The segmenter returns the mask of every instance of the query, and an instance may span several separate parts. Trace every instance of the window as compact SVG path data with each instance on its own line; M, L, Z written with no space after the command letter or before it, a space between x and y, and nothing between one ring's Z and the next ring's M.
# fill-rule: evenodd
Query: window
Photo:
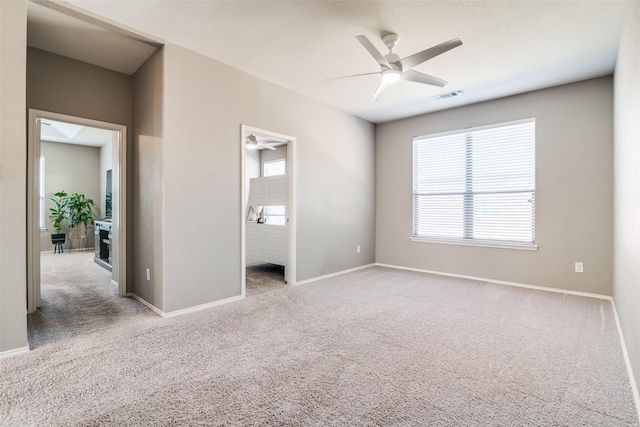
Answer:
M263 211L263 217L266 218L266 224L275 225L280 225L285 226L285 206L264 206Z
M264 206L263 215L266 219L266 224L277 225L285 225L286 218L285 213L285 206ZM264 162L263 167L263 175L264 177L280 175L284 175L286 172L286 163L285 159L279 159L277 160Z
M46 230L45 217L45 205L46 201L45 182L45 157L41 155L39 166L39 226L41 230Z
M413 151L414 168L413 175L413 239L457 243L517 246L535 249L535 118L519 121L418 137L414 138Z
M263 176L265 177L279 175L284 175L286 172L286 163L285 159L281 159L277 160L264 162L263 167Z

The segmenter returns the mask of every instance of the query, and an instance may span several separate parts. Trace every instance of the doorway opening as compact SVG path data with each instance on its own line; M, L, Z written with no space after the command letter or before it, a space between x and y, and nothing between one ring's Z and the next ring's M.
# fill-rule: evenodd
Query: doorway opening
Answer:
M34 314L42 304L42 283L61 287L56 295L68 296L77 293L76 297L57 301L56 316L66 315L58 309L67 302L74 310L83 305L90 305L86 299L98 289L91 286L93 282L107 283L108 287L102 293L126 296L126 178L124 169L126 150L126 126L38 110L29 109L28 169L27 270L27 314ZM99 303L93 310L103 309ZM84 295L80 289L88 290Z
M242 296L250 296L295 283L296 201L296 167L295 146L296 138L278 133L245 125L241 125L241 158L242 180L241 185L242 243L241 268Z

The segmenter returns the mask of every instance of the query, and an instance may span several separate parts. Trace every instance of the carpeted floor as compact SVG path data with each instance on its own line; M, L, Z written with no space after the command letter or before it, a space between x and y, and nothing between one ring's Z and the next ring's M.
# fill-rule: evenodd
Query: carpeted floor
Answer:
M44 425L64 426L111 425L401 426L528 426L565 425L616 426L639 425L610 301L374 267L300 286L288 286L218 307L166 319L144 316L38 347L29 353L0 360L0 426Z
M93 262L94 251L75 251L60 254L48 253L41 254L41 306L37 312L27 316L29 347L33 349L47 343L59 341L72 336L133 321L132 317L143 316L157 316L133 298L119 298L117 288L111 284L111 272Z
M246 266L246 296L251 296L281 288L287 285L284 279L284 267L279 265L258 263L256 264L250 264Z

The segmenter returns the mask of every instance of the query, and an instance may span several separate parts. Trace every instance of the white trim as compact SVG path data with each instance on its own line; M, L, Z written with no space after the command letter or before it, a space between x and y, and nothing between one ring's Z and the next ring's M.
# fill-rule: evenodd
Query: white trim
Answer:
M196 306L167 313L164 312L150 303L140 297L134 293L129 293L125 296L129 296L142 304L163 318L168 318L213 307L220 305L229 303L244 299L244 296L240 295Z
M211 308L216 306L233 302L240 300L244 298L242 295L232 297L228 298L188 308L174 311L167 313L163 313L162 316L163 318L167 318L189 313L202 310L204 309Z
M518 119L516 120L486 125L482 125L470 127L451 130L437 133L414 136L413 139L414 142L430 138L442 137L444 136L453 135L465 132L471 132L503 127L521 124L526 123L535 123L536 117L528 117L530 118Z
M66 254L68 253L87 252L91 252L96 250L92 248L74 249L76 248L71 249L71 250L67 248L64 253ZM54 252L55 251L47 250L45 251L41 251L38 253L43 254L53 254Z
M376 266L378 264L372 263L336 272L299 281L294 285L302 285L306 284L325 279L334 277L349 273L363 269Z
M375 263L376 266L411 271L434 274L444 276L460 278L498 284L545 291L594 298L602 299L606 300L613 301L612 297L605 295L575 291L557 288L553 288L541 286L491 279L474 276L456 274L408 267L379 263Z
M27 230L27 297L26 306L28 314L35 313L40 305L40 237L41 232L39 221L39 189L41 146L40 142L41 126L37 112L39 110L29 109L28 130L27 169L27 216L26 220Z
M638 418L640 421L640 396L633 372L622 330L617 311L615 304L615 301L612 301L613 311L614 309L614 315L622 349L623 355L625 362L633 395Z
M38 202L39 188L38 184L40 151L40 119L47 119L109 130L117 133L113 145L113 175L114 199L113 224L117 232L113 239L117 241L117 250L118 292L119 296L126 296L126 214L127 182L126 178L127 146L127 129L125 125L118 124L30 108L28 125L27 194L27 299L28 314L35 312L40 303L40 232L35 232L39 227Z
M155 313L162 317L164 317L164 313L159 309L140 297L134 293L127 293L126 297L127 296L132 298L139 302L151 310Z
M414 242L423 243L448 244L453 245L482 247L502 249L508 249L525 250L534 251L538 249L538 245L534 244L522 244L494 243L479 241L481 240L475 241L471 240L467 241L463 240L456 240L438 239L418 237L412 237L409 239Z
M288 233L287 264L285 267L285 280L288 285L296 285L297 260L296 256L297 252L296 240L297 230L297 138L287 135L242 124L240 126L240 149L241 153L240 160L240 180L241 194L240 201L241 223L241 270L240 274L241 282L241 297L246 297L246 246L245 197L245 152L246 148L245 139L249 134L256 134L285 141L287 146L286 172L289 182L289 196L287 218L288 216Z
M0 352L0 359L2 358L16 356L22 354L28 353L30 350L29 346L25 346L27 347L22 347L2 352Z
M111 282L112 285L118 288L119 288L119 286L118 282L112 279ZM126 295L129 296L129 294Z

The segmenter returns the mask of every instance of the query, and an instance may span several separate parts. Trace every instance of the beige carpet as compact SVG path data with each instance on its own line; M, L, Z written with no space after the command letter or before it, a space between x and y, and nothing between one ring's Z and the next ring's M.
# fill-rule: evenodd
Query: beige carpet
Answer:
M284 279L284 267L282 266L271 264L255 263L246 266L246 296L251 296L281 288L287 285Z
M202 425L308 426L531 426L564 425L613 426L639 425L610 302L601 300L374 267L310 284L265 292L233 303L172 318L143 317L40 346L27 354L0 360L0 426L48 425L63 426L133 425L137 426Z
M93 262L94 251L73 251L60 254L48 253L41 254L41 306L37 312L27 316L29 343L31 350L47 343L59 341L68 337L132 321L132 317L141 316L156 316L150 310L131 298L118 298L117 288L111 284L111 272Z

